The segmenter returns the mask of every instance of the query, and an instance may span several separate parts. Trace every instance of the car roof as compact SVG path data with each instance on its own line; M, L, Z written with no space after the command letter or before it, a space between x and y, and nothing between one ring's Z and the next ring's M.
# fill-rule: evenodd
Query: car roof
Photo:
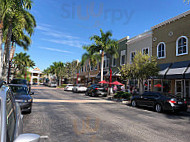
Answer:
M18 86L23 87L27 87L27 85L23 84L7 84L10 86Z

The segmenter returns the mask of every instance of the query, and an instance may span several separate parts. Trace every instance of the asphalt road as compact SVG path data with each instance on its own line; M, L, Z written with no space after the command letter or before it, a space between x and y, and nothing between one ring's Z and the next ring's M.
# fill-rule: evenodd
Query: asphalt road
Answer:
M49 136L44 142L190 142L190 115L187 113L176 114L168 113L157 113L153 111L140 108L133 108L129 106L123 104L105 100L100 98L90 97L86 96L81 93L64 92L63 90L45 87L35 87L33 90L35 93L32 113L24 116L24 133L35 133L39 134L43 136Z

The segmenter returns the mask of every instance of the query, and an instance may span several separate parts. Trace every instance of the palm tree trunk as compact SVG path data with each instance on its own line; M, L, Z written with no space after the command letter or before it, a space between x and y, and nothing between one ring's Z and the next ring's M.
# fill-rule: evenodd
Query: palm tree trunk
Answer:
M89 64L88 73L88 78L87 85L88 87L88 83L90 79L90 58L89 60Z
M61 76L59 79L59 86L61 86Z
M104 60L104 51L102 51L101 60L101 81L103 81L103 72Z
M27 66L25 69L25 80L27 77Z
M3 30L3 22L1 19L0 28L0 79L2 79L2 73L3 67L2 69L3 65L3 54L2 43L3 33L2 28Z
M8 31L7 37L5 45L3 59L4 59L3 62L3 67L2 76L3 80L6 80L6 78L8 71L9 58L10 54L10 46L12 34L12 24L10 24Z

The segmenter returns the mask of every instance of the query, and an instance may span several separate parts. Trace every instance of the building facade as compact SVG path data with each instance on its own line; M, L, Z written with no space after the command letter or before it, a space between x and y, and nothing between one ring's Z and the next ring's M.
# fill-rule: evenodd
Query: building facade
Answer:
M133 58L134 58L137 52L142 52L143 54L147 54L151 56L152 56L152 31L149 31L145 32L134 37L130 39L126 42L127 46L127 62L125 63L130 64L133 62ZM150 91L151 89L151 80L145 80L144 83L145 84L144 89L146 91ZM128 82L129 86L133 86L137 88L138 88L138 80L134 79L133 79Z
M153 84L152 88L154 91L158 91L162 92L175 94L190 100L190 65L190 55L189 51L190 43L189 45L190 35L190 27L189 29L190 21L190 11L188 11L175 17L165 21L153 27L152 28L152 34L153 32L152 39L152 52L153 56L157 57L157 59L158 65L160 69L159 76L155 79L153 80Z
M38 84L42 83L42 79L43 79L42 75L43 75L42 71L37 67L29 71L30 73L30 84L37 83Z

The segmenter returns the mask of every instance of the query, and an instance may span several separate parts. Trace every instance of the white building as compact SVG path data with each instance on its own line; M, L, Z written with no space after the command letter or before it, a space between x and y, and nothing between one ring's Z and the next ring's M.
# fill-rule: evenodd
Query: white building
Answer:
M29 72L31 73L30 76L30 84L31 84L35 83L40 84L40 81L43 73L42 72L38 67L35 68L30 70Z

